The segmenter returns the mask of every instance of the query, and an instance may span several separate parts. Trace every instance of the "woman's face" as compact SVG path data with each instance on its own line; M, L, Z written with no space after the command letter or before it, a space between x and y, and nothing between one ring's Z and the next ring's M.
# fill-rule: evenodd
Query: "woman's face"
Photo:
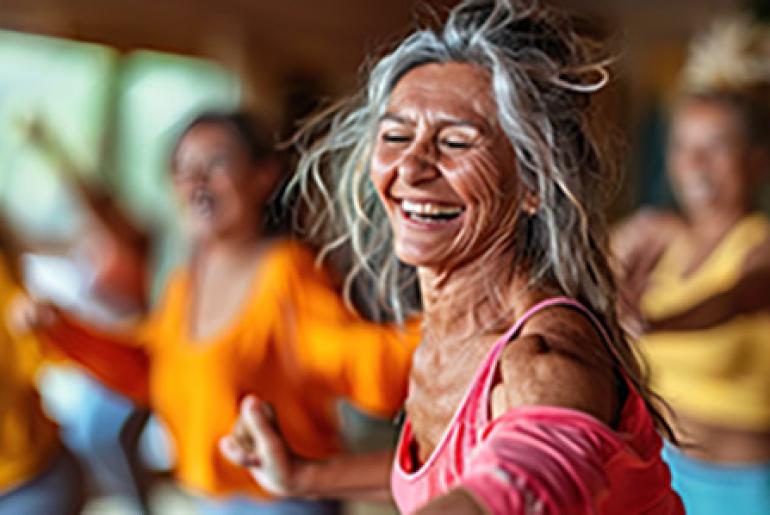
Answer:
M683 209L693 218L705 215L736 212L748 209L751 197L752 179L751 148L747 141L745 130L738 115L728 106L714 101L700 100L691 100L680 106L674 114L668 156L668 167L673 187Z
M217 240L245 234L255 234L258 213L272 192L278 173L272 164L260 166L253 163L245 147L227 127L213 123L204 123L194 127L184 135L177 148L173 163L173 179L174 189L181 206L182 218L196 240Z
M492 97L489 74L483 69L472 64L451 62L424 64L405 74L393 90L386 113L380 120L371 163L371 178L389 217L393 231L396 255L404 262L415 266L440 267L448 261L462 258L457 253L474 256L482 252L494 233L494 227L516 212L516 180L514 152L498 122L496 105Z

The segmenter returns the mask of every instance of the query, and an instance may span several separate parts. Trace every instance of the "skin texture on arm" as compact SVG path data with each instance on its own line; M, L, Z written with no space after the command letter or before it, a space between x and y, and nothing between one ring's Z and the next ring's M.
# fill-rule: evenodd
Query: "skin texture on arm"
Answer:
M576 410L592 416L599 422L609 426L616 420L621 401L611 362L600 337L590 321L576 312L563 308L546 311L534 317L526 326L521 336L509 344L502 356L500 364L500 382L492 389L490 406L493 423L503 421L511 410L524 406L551 406ZM547 454L529 464L535 469L514 460L518 459L515 454L510 464L506 463L512 456L506 456L506 444L520 445L513 424L508 435L503 427L496 437L490 437L482 446L482 453L497 454L500 468L511 474L510 483L502 487L509 490L524 482L515 472L523 473L522 477L537 476L540 462L546 468ZM472 490L460 486L444 496L435 499L419 511L420 515L436 515L450 513L478 514L489 513L489 509ZM557 470L555 483L565 491L580 490L582 485L574 485L567 474ZM581 466L587 469L586 477L601 477L598 467L591 468L595 461L583 458ZM563 430L565 437L570 430L554 426L554 435ZM525 498L532 493L522 489L520 497ZM563 457L563 462L571 462L571 457L566 453ZM530 440L522 445L536 449ZM558 499L563 493L557 492L552 496ZM501 450L490 451L495 445ZM563 465L560 461L557 468Z

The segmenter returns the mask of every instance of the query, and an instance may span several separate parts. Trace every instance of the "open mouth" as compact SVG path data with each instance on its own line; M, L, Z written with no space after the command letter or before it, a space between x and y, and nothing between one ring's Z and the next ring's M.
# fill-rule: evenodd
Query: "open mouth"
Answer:
M707 202L713 200L716 196L716 189L711 181L708 178L700 177L682 181L681 185L682 193L691 200L697 202Z
M198 189L193 193L192 200L192 209L194 214L202 218L210 218L214 213L216 206L216 200L210 192L202 189Z
M445 224L457 219L464 213L465 209L464 207L433 202L422 202L412 201L404 199L400 201L400 207L402 212L407 219L420 223L439 224Z

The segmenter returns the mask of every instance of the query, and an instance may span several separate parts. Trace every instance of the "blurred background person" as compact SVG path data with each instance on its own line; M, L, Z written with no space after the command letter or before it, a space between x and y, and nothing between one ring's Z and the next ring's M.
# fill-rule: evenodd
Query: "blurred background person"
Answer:
M236 418L241 397L253 393L274 407L276 420L295 453L310 458L325 458L342 449L334 405L337 398L347 398L369 413L386 418L394 416L403 401L412 349L401 330L364 322L346 306L307 248L282 236L277 221L270 216L273 196L285 176L270 133L260 121L242 112L224 113L209 112L197 116L184 130L172 152L173 182L184 224L191 235L192 247L189 262L172 275L161 299L141 327L121 334L83 325L67 315L40 304L21 305L20 312L33 327L38 327L45 340L88 368L105 383L153 408L170 432L175 459L175 475L180 484L198 498L202 513L336 513L337 503L322 501L285 500L274 502L259 502L270 497L251 480L249 473L227 462L218 454L218 442Z
M640 349L648 360L654 387L674 409L673 423L684 446L666 449L675 485L683 497L688 513L699 515L723 513L760 514L770 512L770 293L770 220L759 211L759 197L770 171L770 29L744 17L722 22L695 42L683 76L683 90L673 109L668 154L668 171L679 209L675 211L643 211L618 227L614 241L625 276L629 301L642 315Z
M56 426L43 412L35 384L35 375L42 360L36 340L16 335L4 315L0 320L0 515L39 514L64 515L78 515L84 503L85 495L82 472L76 460L60 443ZM19 292L18 271L9 235L4 231L0 231L0 310L6 314L13 297Z
M104 227L94 221L83 200L34 146L18 137L17 119L40 116L51 127L85 179L96 179L138 226L154 228L148 266L150 305L155 305L171 270L186 258L188 248L172 201L172 181L167 169L168 150L179 133L179 122L207 109L230 109L243 105L287 129L282 135L287 137L294 124L318 98L337 98L356 87L361 60L408 25L422 4L413 0L297 0L286 2L108 0L5 0L0 8L0 205L25 241L32 242L23 261L23 275L35 292L46 293L95 323L120 314L104 308L93 278L109 259L97 263L100 254L114 254L115 244L105 245ZM617 216L640 204L669 205L673 202L663 166L667 118L663 115L693 33L727 12L744 8L768 19L768 0L649 0L645 2L619 2L615 0L552 0L585 13L600 26L622 32L624 48L617 66L622 71L599 100L605 117L612 119L631 143L626 184L609 216ZM59 365L57 375L47 366L41 390L45 400L57 399L56 406L78 407L83 376ZM168 481L157 481L149 494L154 513L173 515L194 510ZM344 424L356 426L356 446L370 443L373 426L381 443L392 444L392 424L375 424L346 408ZM136 512L112 497L90 500L86 513L132 515ZM167 466L157 449L144 447L142 457L162 470ZM429 0L425 2L441 13L456 0ZM366 290L357 293L365 305L370 296ZM369 507L356 504L353 511Z
M35 119L25 127L29 140L78 199L88 220L75 244L65 248L64 255L54 257L29 252L24 257L26 282L33 294L56 301L91 321L106 325L115 325L143 315L148 307L152 242L151 234L128 215L111 192L79 170L70 155L43 120ZM47 403L49 410L60 424L62 438L84 465L89 485L89 497L111 496L132 512L147 513L150 472L141 462L139 455L140 436L149 415L149 411L103 385L81 370L65 362L47 360L41 382L48 392ZM59 274L51 274L51 268L58 270Z

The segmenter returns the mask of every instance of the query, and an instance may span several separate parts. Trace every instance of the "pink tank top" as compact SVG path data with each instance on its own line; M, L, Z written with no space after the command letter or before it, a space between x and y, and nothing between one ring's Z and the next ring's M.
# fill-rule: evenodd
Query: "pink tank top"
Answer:
M591 312L573 299L557 297L539 303L527 311L493 347L482 363L442 438L424 464L415 463L411 450L415 445L410 419L406 420L397 447L391 482L394 497L401 513L412 513L432 499L461 486L470 492L494 514L510 513L683 514L684 510L678 497L670 488L670 472L660 456L662 442L641 397L629 383L629 390L617 429L613 430L590 415L575 410L546 406L524 406L512 410L494 421L490 421L490 393L500 357L506 345L517 336L526 321L540 311L555 305L572 307L589 318L607 342L608 337L603 327Z

